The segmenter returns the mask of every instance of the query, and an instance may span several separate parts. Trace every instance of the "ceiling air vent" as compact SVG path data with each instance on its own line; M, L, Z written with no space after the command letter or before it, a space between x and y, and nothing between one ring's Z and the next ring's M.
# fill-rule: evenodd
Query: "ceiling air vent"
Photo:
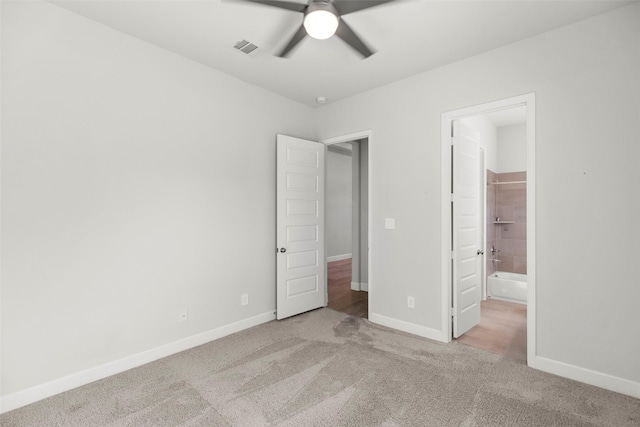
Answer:
M250 42L246 40L242 40L238 42L234 45L235 49L246 54L255 54L255 52L258 48L257 46Z

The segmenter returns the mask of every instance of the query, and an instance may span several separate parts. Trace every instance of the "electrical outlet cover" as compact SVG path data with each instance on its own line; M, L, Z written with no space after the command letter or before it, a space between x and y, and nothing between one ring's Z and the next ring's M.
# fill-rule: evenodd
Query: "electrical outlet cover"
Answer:
M407 305L410 308L415 308L415 301L414 297L410 296L408 296Z

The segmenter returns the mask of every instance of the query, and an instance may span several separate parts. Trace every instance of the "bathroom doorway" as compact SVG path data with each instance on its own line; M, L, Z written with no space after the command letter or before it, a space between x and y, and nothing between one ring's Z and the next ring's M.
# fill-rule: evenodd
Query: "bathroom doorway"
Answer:
M535 351L535 297L535 263L534 172L534 96L532 94L443 114L443 194L449 195L446 205L443 198L443 292L445 292L448 331L446 341L456 338L458 342L526 361L531 365ZM455 194L476 187L474 198L469 198L467 194ZM467 208L472 205L478 208L475 215ZM463 150L464 162L455 150ZM469 218L474 218L474 226L468 224ZM477 182L468 178L477 175ZM455 180L466 183L461 187ZM467 148L456 148L457 143Z
M327 153L326 196L327 287L327 307L358 317L368 318L369 299L368 294L368 215L368 137L355 140L328 145Z
M478 195L480 216L478 239L480 244L477 256L481 298L479 323L457 338L458 342L520 360L526 360L526 274L527 270L526 249L526 106L520 106L464 118L458 121L475 134L479 164Z

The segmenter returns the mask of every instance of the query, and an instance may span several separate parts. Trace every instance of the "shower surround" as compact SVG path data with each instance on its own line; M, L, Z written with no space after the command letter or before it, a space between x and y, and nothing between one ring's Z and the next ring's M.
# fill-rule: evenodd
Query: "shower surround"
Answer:
M485 269L488 276L497 270L507 272L527 274L526 243L526 172L495 173L487 169L487 235L486 239L487 245L485 249L487 264ZM499 250L495 257L502 262L496 264L491 261L491 250L492 246Z

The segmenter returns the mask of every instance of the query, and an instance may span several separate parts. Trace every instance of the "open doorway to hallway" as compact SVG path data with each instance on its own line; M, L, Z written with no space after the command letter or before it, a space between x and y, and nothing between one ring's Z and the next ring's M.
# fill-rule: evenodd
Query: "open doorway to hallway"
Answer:
M354 316L368 318L368 138L328 145L326 161L327 166L326 191L326 226L328 307Z
M343 260L328 262L327 268L328 290L329 297L328 300L328 307L357 317L368 318L368 291L355 291L351 289L352 265L352 258Z

